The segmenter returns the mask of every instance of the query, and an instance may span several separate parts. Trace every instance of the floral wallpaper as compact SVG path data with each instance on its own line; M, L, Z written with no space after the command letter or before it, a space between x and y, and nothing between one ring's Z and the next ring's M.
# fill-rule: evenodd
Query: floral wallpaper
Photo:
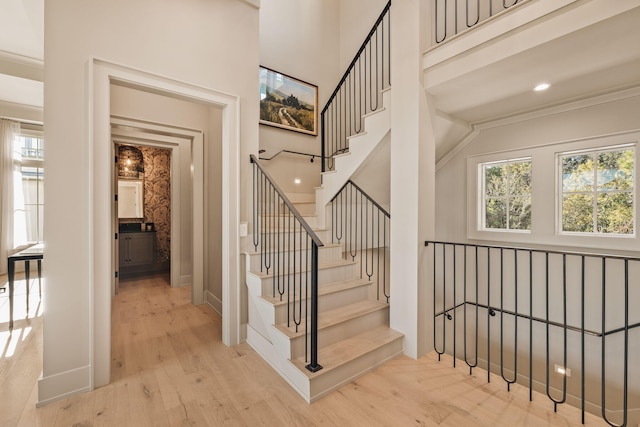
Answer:
M171 191L170 186L171 176L170 172L171 150L153 147L140 146L144 160L144 221L155 223L157 248L156 253L156 258L157 262L165 261L170 259L171 212Z
M171 197L170 180L171 150L146 146L131 146L121 145L117 147L118 157L118 173L120 177L143 179L144 207L144 223L154 223L156 232L156 262L168 261L170 257L171 213ZM127 159L142 161L140 166L133 165L133 168L125 163ZM141 153L141 157L137 159L135 152ZM123 221L131 222L131 219Z

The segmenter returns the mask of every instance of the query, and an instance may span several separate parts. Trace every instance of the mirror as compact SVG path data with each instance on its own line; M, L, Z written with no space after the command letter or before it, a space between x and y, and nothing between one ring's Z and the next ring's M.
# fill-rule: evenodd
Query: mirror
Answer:
M142 180L122 179L118 181L118 218L143 218L144 215L143 210L143 191Z

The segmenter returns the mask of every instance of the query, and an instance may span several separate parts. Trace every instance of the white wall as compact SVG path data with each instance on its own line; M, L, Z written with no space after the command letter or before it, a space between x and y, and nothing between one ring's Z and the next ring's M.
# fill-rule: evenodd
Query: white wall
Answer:
M480 131L479 135L447 161L439 163L439 169L436 175L436 206L437 240L462 242L468 239L468 213L476 209L468 200L474 196L467 193L467 158L490 153L504 153L507 157L516 150L542 151L541 147L556 144L544 150L552 155L556 152L563 151L563 146L570 146L566 142L640 129L637 116L640 109L640 95L634 96L613 102L608 98L601 98L604 102L593 105L579 103L571 110L524 120L515 120L497 124ZM531 236L522 235L520 241L546 245L563 243L554 235L553 215L549 216L547 212L553 213L555 197L554 177L556 172L547 160L543 165L544 171L534 165L533 179L534 193L538 182L545 181L546 185L540 185L544 193L533 194L533 221L537 221L542 231L534 231ZM581 239L572 239L570 246L581 246ZM622 248L620 241L613 244L613 249ZM540 216L542 209L547 213ZM540 208L536 213L536 205ZM498 234L494 239L501 238Z
M382 11L389 0L349 0L339 2L340 24L340 47L339 51L340 55L339 59L340 79L349 65Z
M43 376L39 384L39 401L44 402L91 388L92 352L92 318L90 308L93 293L91 205L92 176L91 147L87 145L92 130L87 128L89 113L87 109L89 97L88 64L96 57L201 86L238 95L242 106L240 113L241 159L240 184L240 217L246 219L250 196L249 152L257 152L258 124L257 86L258 72L258 10L252 6L239 0L200 1L196 0L165 1L160 8L153 0L94 2L75 0L48 2L45 9L45 114L47 149L47 182L45 193L46 260L44 273L48 284L56 292L47 292L44 302L46 327L43 346ZM69 166L69 153L79 160Z
M391 39L392 95L391 109L390 176L391 247L391 299L390 322L391 327L405 334L404 353L415 358L427 352L432 342L428 325L432 306L427 286L428 270L424 258L423 241L433 236L434 218L434 189L435 139L426 96L421 80L422 73L419 55L424 46L423 41L425 0L406 0L392 4L391 23L393 30Z
M338 81L340 72L338 60L339 35L339 0L271 0L262 3L260 11L260 64L277 71L318 86L319 111L323 107ZM316 154L320 153L320 138L299 133L261 125L260 130L260 148L268 151L264 154L269 157L282 149Z

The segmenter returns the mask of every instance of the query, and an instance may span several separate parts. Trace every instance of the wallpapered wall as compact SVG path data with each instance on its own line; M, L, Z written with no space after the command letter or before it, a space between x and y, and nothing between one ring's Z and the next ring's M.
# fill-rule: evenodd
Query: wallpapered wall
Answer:
M151 222L155 223L157 244L156 260L159 262L170 259L170 235L171 231L170 224L171 219L170 174L170 166L171 150L152 147L147 147L141 146L140 149L143 153L145 174L144 181L144 222Z
M144 222L154 222L156 231L156 262L168 261L170 257L170 235L171 231L170 224L171 219L170 172L171 150L145 146L135 146L142 152L144 171L142 175L144 187ZM119 169L121 169L126 158L119 156Z

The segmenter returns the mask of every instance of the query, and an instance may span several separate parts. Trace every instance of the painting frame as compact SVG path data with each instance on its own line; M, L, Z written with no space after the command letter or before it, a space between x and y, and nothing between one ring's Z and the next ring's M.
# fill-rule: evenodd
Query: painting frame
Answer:
M293 131L314 136L318 136L318 86L260 65L259 69L260 105L260 124Z

